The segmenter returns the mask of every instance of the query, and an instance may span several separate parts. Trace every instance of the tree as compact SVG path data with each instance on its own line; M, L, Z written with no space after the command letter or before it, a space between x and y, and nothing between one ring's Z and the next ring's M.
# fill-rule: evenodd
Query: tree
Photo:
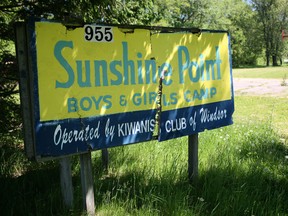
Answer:
M205 12L208 6L208 1L206 0L198 1L200 0L158 0L154 2L156 3L155 4L159 9L160 13L159 15L159 19L163 19L160 22L161 25L166 25L176 27L197 27L201 28L204 22L206 16Z
M12 131L20 125L20 107L18 102L17 104L18 84L18 77L16 65L15 51L14 46L13 40L14 36L13 26L13 22L15 19L14 8L19 6L15 3L7 5L8 1L1 2L8 6L0 5L0 111L0 123L2 126L0 129L0 134L6 133Z
M261 37L259 35L259 30L255 21L255 14L249 6L249 5L241 0L211 0L206 12L207 16L205 16L204 28L211 29L228 30L231 36L232 56L233 62L233 67L238 67L241 65L255 65L257 60L258 56L261 55L262 49Z
M114 7L109 10L109 14L102 20L109 23L123 24L127 24L150 25L153 23L157 22L160 18L158 7L154 5L154 1L152 0L144 0L140 1L130 0L124 0L120 1L118 0L114 5Z
M253 9L257 12L259 23L261 23L262 29L262 33L265 43L266 66L270 66L270 57L272 57L272 62L273 66L277 66L277 58L281 58L281 50L283 50L283 44L281 40L281 31L287 23L288 19L287 15L288 7L286 0L251 0L252 5Z

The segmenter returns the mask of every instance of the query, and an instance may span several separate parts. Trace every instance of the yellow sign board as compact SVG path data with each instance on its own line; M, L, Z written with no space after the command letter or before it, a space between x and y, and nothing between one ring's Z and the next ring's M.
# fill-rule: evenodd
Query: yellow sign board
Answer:
M230 66L228 45L229 41L227 33L218 33L204 32L198 35L187 32L163 33L146 29L127 29L119 27L89 25L82 27L70 29L59 23L41 22L35 22L37 68L40 121L45 121L91 117L144 110L156 109L156 103L159 87L159 79L163 77L162 110L165 111L228 100L232 98Z

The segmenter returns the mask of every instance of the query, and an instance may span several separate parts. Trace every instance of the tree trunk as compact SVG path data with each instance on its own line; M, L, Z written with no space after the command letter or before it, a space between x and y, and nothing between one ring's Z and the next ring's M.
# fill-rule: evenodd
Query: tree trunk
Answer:
M267 51L266 56L266 66L268 67L270 63L270 56Z
M274 55L272 57L272 65L274 66L278 66L277 61L277 57L278 56Z

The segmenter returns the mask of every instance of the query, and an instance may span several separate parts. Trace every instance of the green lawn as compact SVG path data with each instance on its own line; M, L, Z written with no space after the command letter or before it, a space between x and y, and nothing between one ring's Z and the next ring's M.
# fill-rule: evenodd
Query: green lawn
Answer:
M236 78L266 78L283 79L283 78L285 75L288 79L288 66L286 65L287 66L271 67L265 67L253 68L249 68L233 69L233 77Z
M254 96L253 97L245 96L239 96L235 98L236 110L234 116L235 124L250 124L254 122L256 124L268 124L279 136L283 136L288 138L288 129L287 125L288 121L288 98L278 98Z
M180 138L160 143L150 142L109 149L110 159L110 166L107 173L101 166L100 152L93 152L93 165L96 212L100 215L197 215L203 216L210 215L240 215L288 215L288 158L288 150L287 146L288 140L287 121L288 99L278 98L240 96L235 98L235 104L234 125L204 132L199 134L199 178L197 183L190 185L187 176L187 137ZM1 215L85 215L82 209L81 187L78 155L73 157L74 206L73 210L67 210L63 207L60 186L58 161L41 163L28 162L23 153L23 145L7 138L1 142L0 155L0 183L1 187L0 200L0 209Z

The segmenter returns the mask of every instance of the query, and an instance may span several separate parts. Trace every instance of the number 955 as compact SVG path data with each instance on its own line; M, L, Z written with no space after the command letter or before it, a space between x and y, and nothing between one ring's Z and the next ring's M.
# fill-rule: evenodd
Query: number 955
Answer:
M100 26L92 25L85 25L84 28L84 33L85 31L84 37L86 41L95 42L113 42L113 32L111 27Z

